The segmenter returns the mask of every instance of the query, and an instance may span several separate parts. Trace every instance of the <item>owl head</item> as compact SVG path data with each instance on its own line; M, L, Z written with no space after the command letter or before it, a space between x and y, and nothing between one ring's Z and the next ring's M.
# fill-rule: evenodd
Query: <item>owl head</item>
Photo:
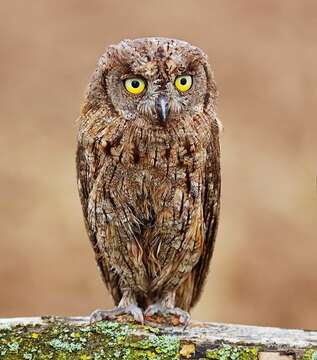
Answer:
M177 120L181 116L193 116L214 107L217 93L212 73L206 57L202 50L183 41L165 38L141 38L133 40L124 40L116 45L111 45L101 57L89 85L84 108L107 114L133 121L140 119L161 126Z

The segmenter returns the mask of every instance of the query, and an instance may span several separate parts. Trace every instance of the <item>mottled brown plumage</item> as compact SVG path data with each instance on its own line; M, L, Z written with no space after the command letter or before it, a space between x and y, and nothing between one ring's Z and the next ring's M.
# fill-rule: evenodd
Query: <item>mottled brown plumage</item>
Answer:
M78 185L87 230L104 280L116 304L122 307L137 306L141 308L137 315L131 311L137 319L142 321L142 311L152 304L169 308L179 307L187 312L197 302L205 281L213 251L218 222L220 189L219 134L220 125L215 112L216 88L206 55L199 49L183 41L161 38L144 38L133 40L125 40L116 45L110 46L100 60L89 84L80 119L77 156ZM139 95L129 93L124 86L124 79L136 76L143 78L146 84L145 90ZM175 88L175 78L180 75L192 75L192 86L187 92L181 92ZM163 120L158 108L158 99L167 99L168 118Z

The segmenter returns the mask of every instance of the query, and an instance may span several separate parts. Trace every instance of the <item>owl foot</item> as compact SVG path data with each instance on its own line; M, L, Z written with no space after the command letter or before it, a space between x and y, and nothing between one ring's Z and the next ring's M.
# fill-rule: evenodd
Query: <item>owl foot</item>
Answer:
M130 305L123 307L117 307L113 309L107 310L100 310L98 309L93 312L90 316L90 323L94 323L98 321L105 320L117 320L122 316L128 315L132 315L132 316L136 322L144 324L143 323L144 321L143 312L141 308L134 304L130 304Z
M147 321L152 322L159 323L166 322L170 323L175 326L180 325L187 326L190 320L190 316L188 312L176 307L171 308L163 306L159 304L153 304L148 307L144 313L144 316ZM159 315L163 315L160 319ZM161 320L163 316L163 321Z

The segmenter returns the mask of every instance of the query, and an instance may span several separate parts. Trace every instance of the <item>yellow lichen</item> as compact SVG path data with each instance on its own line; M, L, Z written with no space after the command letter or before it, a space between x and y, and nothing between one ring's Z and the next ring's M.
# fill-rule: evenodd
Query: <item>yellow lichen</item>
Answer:
M195 345L193 344L184 344L181 346L180 355L181 355L186 358L190 358L193 353L195 353Z

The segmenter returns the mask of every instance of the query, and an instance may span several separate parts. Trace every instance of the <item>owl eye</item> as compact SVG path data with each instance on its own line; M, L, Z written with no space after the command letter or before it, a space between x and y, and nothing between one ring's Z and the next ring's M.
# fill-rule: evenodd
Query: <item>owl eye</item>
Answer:
M124 84L127 91L133 94L139 94L143 92L145 88L145 81L141 78L129 78L124 81Z
M188 75L180 75L182 76L178 76L175 80L175 86L179 91L184 92L188 91L191 88L192 84L192 76Z

